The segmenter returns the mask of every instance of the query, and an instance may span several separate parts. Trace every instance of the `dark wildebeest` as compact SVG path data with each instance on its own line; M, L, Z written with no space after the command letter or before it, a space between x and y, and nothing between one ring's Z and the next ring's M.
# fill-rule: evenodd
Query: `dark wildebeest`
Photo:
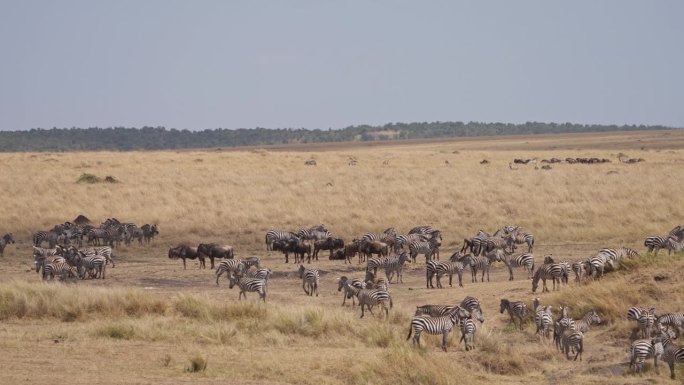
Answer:
M318 261L318 252L321 250L330 250L330 255L329 259L333 259L333 251L336 249L340 249L344 248L344 242L342 239L329 237L323 240L318 240L314 242L314 246L313 257Z
M0 256L4 256L4 250L7 244L14 243L15 243L12 233L7 233L1 238L0 239Z
M289 253L293 253L295 256L295 263L303 262L304 258L304 254L307 254L309 264L311 260L311 250L312 248L310 243L296 238L288 240L278 240L273 243L273 250L278 250L284 253L286 261L286 263L289 263Z
M345 264L347 259L344 250L337 250L328 258L331 260L345 260Z
M159 234L158 228L156 224L150 225L151 224L146 224L141 227L143 234L144 239L147 244L149 244L154 237Z
M168 255L170 259L174 259L181 258L183 261L184 269L186 269L186 259L194 260L195 259L199 259L200 269L205 267L205 260L203 255L199 253L196 247L192 247L185 245L181 245L169 249Z
M376 241L361 240L359 246L359 252L364 254L367 258L372 257L372 254L378 254L379 257L388 255L388 250L389 248L386 242Z
M200 254L207 256L210 260L211 269L215 268L214 267L214 259L233 259L234 257L233 247L228 245L220 245L213 243L206 244L202 243L198 245L197 249Z

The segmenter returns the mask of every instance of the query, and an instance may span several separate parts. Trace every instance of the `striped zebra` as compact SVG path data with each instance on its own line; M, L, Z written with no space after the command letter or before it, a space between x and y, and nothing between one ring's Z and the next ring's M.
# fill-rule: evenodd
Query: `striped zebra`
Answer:
M532 285L532 291L536 292L540 280L542 280L543 284L542 292L548 292L546 281L550 278L553 282L553 291L557 290L557 280L558 282L558 289L560 289L560 283L565 280L567 282L568 270L565 263L553 263L540 266L533 276Z
M71 248L72 249L82 253L86 256L102 256L106 259L107 263L111 263L113 268L115 265L112 253L112 247L108 246L101 246L99 247L88 247L79 249Z
M469 317L461 318L459 324L461 333L461 337L459 342L463 341L465 346L466 352L475 348L474 339L477 328L477 326L473 319Z
M48 242L48 247L53 248L57 243L58 237L60 234L54 231L50 230L51 231L38 231L32 234L33 245L39 247L44 242Z
M576 361L579 355L580 362L582 360L583 344L583 333L579 331L571 329L566 329L563 333L561 337L562 342L563 350L568 360L570 359L570 354L569 356L571 350L575 352L574 361Z
M666 248L666 244L669 237L655 236L648 236L644 242L644 246L647 247L647 253L654 253L656 257L659 250Z
M514 236L513 240L515 244L520 244L518 245L527 244L528 248L528 253L532 253L534 244L534 235L530 233L524 232L522 233L515 233Z
M663 348L662 361L666 362L669 366L671 379L675 379L675 372L674 367L675 363L684 363L684 346L678 346L672 343L669 338L663 338L662 342L663 344Z
M77 264L79 272L80 278L85 279L86 272L90 278L98 278L105 279L105 274L106 266L107 262L105 257L100 255L92 256L87 256L82 253L79 257Z
M372 272L373 275L377 275L377 269L379 268L383 268L385 265L388 258L389 257L383 257L377 256L379 257L371 257L367 259L367 263L366 272Z
M461 318L466 318L468 314L465 310L457 306L452 312L447 315L435 317L423 316L414 316L411 321L409 332L406 340L409 340L413 333L413 346L420 346L420 337L422 332L435 335L436 334L442 334L442 350L446 353L448 342L448 335Z
M242 259L225 259L221 260L217 267L216 274L216 285L219 286L219 278L223 273L227 273L227 278L230 279L231 275L242 276L246 271L249 268L244 264Z
M500 306L500 312L502 315L504 311L507 311L510 317L509 323L515 324L514 318L518 318L520 322L519 325L520 330L524 329L523 328L523 320L526 314L527 307L525 303L520 301L516 301L512 302L507 299L501 299Z
M459 306L460 306L470 313L472 317L482 323L485 321L480 302L477 298L470 296L466 296L462 301Z
M536 330L535 334L541 334L548 339L550 336L550 331L553 325L552 309L551 305L546 306L542 306L538 305L539 298L535 298L535 320Z
M322 240L333 236L328 230L320 230L313 228L309 229L300 229L296 234L297 238L304 240Z
M267 281L270 276L271 276L272 272L270 269L266 268L258 268L254 270L250 269L245 272L245 277L250 278L262 279L266 281Z
M292 232L273 230L267 230L265 237L265 241L267 250L273 250L273 243L280 240L289 241L290 239L297 238L296 234Z
M598 254L603 254L607 256L608 259L615 261L626 257L631 258L635 257L639 257L639 253L630 248L624 247L620 247L618 248L605 248L600 250Z
M433 261L428 262L426 265L426 284L427 288L434 288L432 281L433 277L436 275L437 287L442 289L441 278L444 274L449 276L449 286L452 287L453 274L458 274L459 287L463 287L462 280L462 275L464 268L464 264L459 261Z
M684 312L677 313L668 313L658 316L656 320L656 324L668 327L673 327L676 331L676 336L681 337L684 330Z
M267 288L267 281L263 279L252 278L238 277L231 275L229 277L229 288L232 289L236 285L240 288L239 297L240 301L243 295L247 300L246 293L249 292L255 292L259 294L260 298L263 302L266 302Z
M405 251L398 256L391 257L387 257L384 262L383 267L384 267L386 276L390 283L395 273L397 277L397 283L403 283L403 269L405 262L410 259Z
M509 271L509 279L510 281L514 280L513 273L513 267L523 267L528 273L528 279L531 279L533 274L535 265L534 258L533 254L529 253L525 253L517 255L508 255L504 254L501 260L507 267Z
M360 318L363 318L365 314L364 308L367 308L371 315L374 315L372 311L372 306L379 305L385 312L387 318L388 316L389 308L393 308L393 302L391 296L388 291L381 289L359 289L357 293L357 297L361 310L361 314Z
M589 269L589 275L594 279L601 279L607 269L608 262L609 260L606 254L599 253L589 257L585 261L586 265Z
M469 266L471 271L471 282L476 284L477 280L477 275L478 271L482 271L481 282L484 282L484 276L486 272L488 281L490 281L489 272L490 265L495 261L482 256L473 256L472 254L468 254L461 259L465 266Z
M411 259L415 263L418 254L424 254L427 262L433 258L433 256L439 261L439 248L442 242L441 236L433 238L426 241L414 241L409 244L409 248Z
M313 297L314 291L317 297L318 297L319 274L319 270L315 269L307 269L301 264L298 271L299 272L299 276L302 280L302 287L306 294Z
M509 235L506 235L502 237L494 236L485 238L482 244L482 252L487 253L497 250L502 250L505 252L507 247L509 249L510 253L514 252L515 246L513 239L513 237Z
M52 280L55 276L59 276L61 280L68 278L77 278L77 272L75 272L70 264L65 261L54 261L50 263L46 263L43 267L43 280Z
M568 317L567 310L563 311L564 307L561 307L561 318L554 323L554 336L553 338L556 348L562 351L563 349L563 343L562 336L566 330L574 330L574 320Z
M354 298L358 295L358 290L366 288L366 282L359 278L354 278L350 280L347 276L343 276L338 279L338 291L343 291L343 299L342 306L344 306L347 298L352 300L352 305L354 305Z
M397 233L395 228L389 228L380 233L366 233L359 239L370 241L378 241L386 243L391 246L394 246L397 238Z
M630 348L630 367L634 373L640 373L647 358L654 358L654 366L657 374L659 374L659 369L658 364L659 358L664 354L663 337L659 335L654 338L648 339L642 339L633 341Z
M414 316L423 316L438 317L447 315L457 309L460 305L437 305L429 304L427 305L417 306L415 311Z
M464 244L461 250L461 253L465 253L469 249L472 254L476 255L480 255L483 250L483 246L484 240L491 236L482 230L479 230L477 234L473 237L468 239L464 239Z
M574 320L574 324L573 329L581 332L586 333L590 329L591 325L596 324L600 324L601 320L598 314L595 310L591 310L584 315L580 320Z
M575 275L575 281L579 284L581 284L583 280L586 276L588 272L587 266L588 262L586 261L579 261L581 262L576 262L572 264L571 268Z
M651 336L652 329L655 324L656 317L658 319L655 308L651 308L631 307L627 313L627 319L630 320L636 321L637 325L637 329L641 336L641 338L650 338Z
M394 246L397 253L403 249L404 245L408 245L412 242L417 241L426 241L429 239L423 234L409 234L405 235L397 235L395 241Z
M0 239L0 256L3 256L6 245L15 243L14 237L13 237L12 233L7 233L1 238Z

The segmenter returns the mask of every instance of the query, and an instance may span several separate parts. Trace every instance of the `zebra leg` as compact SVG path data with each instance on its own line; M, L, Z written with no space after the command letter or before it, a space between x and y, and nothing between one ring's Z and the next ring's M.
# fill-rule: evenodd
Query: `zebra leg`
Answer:
M183 262L184 270L186 270L186 262L185 258L182 258Z
M442 351L447 352L448 333L448 331L445 331L441 334L443 334L442 343Z

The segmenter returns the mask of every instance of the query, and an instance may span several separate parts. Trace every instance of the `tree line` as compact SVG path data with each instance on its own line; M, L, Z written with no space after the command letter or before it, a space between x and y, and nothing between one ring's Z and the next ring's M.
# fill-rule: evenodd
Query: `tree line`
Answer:
M168 129L164 127L147 127L137 128L117 127L63 128L20 130L16 131L0 131L0 152L28 151L91 151L106 150L121 151L253 146L361 141L378 141L506 135L597 132L671 129L672 127L656 125L588 125L568 123L558 123L528 122L523 124L468 122L415 122L413 123L391 123L380 126L361 125L329 130L296 128L270 129L264 128L242 129L207 129L199 131Z

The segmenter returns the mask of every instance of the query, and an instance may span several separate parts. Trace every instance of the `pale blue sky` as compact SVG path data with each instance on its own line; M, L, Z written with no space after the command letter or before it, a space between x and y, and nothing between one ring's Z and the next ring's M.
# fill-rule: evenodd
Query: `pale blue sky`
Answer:
M452 121L517 122L534 121L612 124L657 124L684 127L684 1L556 1L550 0L528 1L165 1L66 1L0 0L0 130L61 127L156 126L193 129L269 127L341 128L349 125L423 121Z

